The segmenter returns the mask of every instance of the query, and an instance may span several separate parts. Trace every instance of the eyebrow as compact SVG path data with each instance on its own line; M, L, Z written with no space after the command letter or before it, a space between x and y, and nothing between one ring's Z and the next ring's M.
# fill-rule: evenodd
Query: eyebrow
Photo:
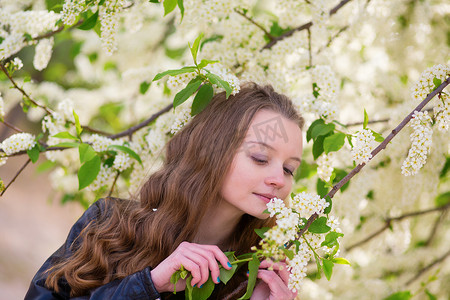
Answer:
M250 141L246 143L254 143L259 144L270 149L275 151L275 148L274 148L266 143L258 141ZM301 159L297 157L291 157L289 158L297 161L301 163Z

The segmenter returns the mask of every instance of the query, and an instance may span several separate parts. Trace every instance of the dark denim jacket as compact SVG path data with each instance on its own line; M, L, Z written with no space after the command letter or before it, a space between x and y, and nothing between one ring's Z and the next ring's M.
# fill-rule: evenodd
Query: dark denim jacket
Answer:
M48 299L70 299L70 287L63 278L58 284L61 292L57 293L45 287L44 283L47 277L46 271L58 260L71 255L71 246L82 230L91 221L97 219L100 214L105 208L105 200L101 199L94 203L80 218L73 226L70 231L66 241L54 254L47 259L32 280L28 291L24 300L37 299L41 300ZM153 285L150 272L152 268L148 267L140 271L130 275L120 280L115 280L92 290L89 295L73 298L71 299L88 299L92 300L105 299L154 299L163 299Z

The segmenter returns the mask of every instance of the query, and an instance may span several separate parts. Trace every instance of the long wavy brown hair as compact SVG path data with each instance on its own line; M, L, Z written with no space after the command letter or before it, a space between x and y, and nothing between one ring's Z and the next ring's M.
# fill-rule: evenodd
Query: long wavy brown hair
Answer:
M90 290L114 280L122 278L150 266L155 267L168 256L184 241L193 241L205 212L222 200L220 193L223 182L235 154L242 143L254 116L261 109L271 110L295 122L302 128L304 121L288 98L275 92L272 87L249 83L242 86L239 93L226 99L224 92L215 95L208 106L194 118L167 143L165 151L165 162L160 170L152 174L141 188L138 201L131 200L121 201L110 199L106 201L108 207L99 219L93 221L82 231L72 249L73 255L59 262L52 267L46 280L46 286L58 292L58 281L64 277L71 289L71 296L85 295ZM228 249L240 254L250 252L251 247L258 244L260 238L255 234L254 229L273 225L274 219L261 220L245 214L240 221L226 243ZM231 281L222 289L221 298L237 288L241 282L237 279Z

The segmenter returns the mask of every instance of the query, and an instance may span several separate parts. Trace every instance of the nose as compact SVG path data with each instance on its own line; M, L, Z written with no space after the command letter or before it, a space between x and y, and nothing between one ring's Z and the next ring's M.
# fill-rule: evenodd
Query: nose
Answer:
M266 184L279 189L283 188L286 184L286 179L285 177L283 168L280 169L274 170L273 170L266 175L265 182Z

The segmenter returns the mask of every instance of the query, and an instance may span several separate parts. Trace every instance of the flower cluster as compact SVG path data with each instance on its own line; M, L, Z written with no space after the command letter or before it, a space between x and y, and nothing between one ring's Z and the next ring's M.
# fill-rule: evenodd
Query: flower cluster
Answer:
M99 190L104 187L111 185L114 178L115 173L112 167L104 166L106 165L102 164L99 173L96 178L87 188L92 191L96 191Z
M36 143L35 138L32 134L26 133L18 133L11 136L6 139L0 144L0 148L7 154L5 155L9 155L25 150L29 150L33 148L34 147Z
M434 66L423 71L419 79L412 88L411 91L412 97L414 100L421 101L434 89L435 85L434 80L435 78L443 82L450 74L450 65L439 64Z
M36 46L35 50L35 54L33 62L35 69L40 71L46 68L51 57L54 41L53 37L49 37L51 38L41 40Z
M324 199L317 195L305 192L301 192L295 196L292 200L292 205L293 209L303 217L308 217L314 214L323 214L323 212L330 204Z
M432 136L433 132L431 126L431 117L429 116L427 111L421 112L415 111L409 125L413 128L413 132L410 136L412 144L407 157L404 162L401 168L402 170L402 174L406 176L413 175L417 173L421 169L425 163L427 158L428 152L431 146Z
M192 119L192 117L190 113L190 109L188 108L183 108L178 112L175 120L170 129L170 133L173 134L177 133L178 131Z
M232 95L234 95L238 93L240 89L240 82L238 78L232 73L219 63L214 63L216 64L211 64L206 67L207 70L216 75L217 75L229 84L232 90ZM219 88L215 85L213 85L215 92L218 92Z
M317 173L319 178L324 181L327 182L329 181L331 176L334 169L332 165L333 158L334 154L334 152L330 152L329 154L323 154L316 160L317 166L318 164Z
M357 165L367 163L372 157L371 151L375 148L376 144L375 139L371 130L367 129L363 129L355 134L352 138L352 142L353 146L351 151L353 159Z
M169 76L168 80L167 81L167 87L173 92L177 92L182 89L193 79L198 75L194 72L188 72L190 73L185 73L173 76Z
M74 24L76 19L78 15L86 9L85 4L85 2L81 0L66 0L64 3L62 13L62 20L64 24L70 26Z
M86 138L85 141L93 143L92 144L92 146L96 152L102 152L107 151L109 146L115 143L114 142L112 139L96 134L92 134L92 135Z
M125 170L131 166L131 162L132 163L129 155L125 153L118 153L115 157L113 165L113 168L121 172Z
M107 9L101 9L101 38L102 46L105 52L110 55L117 50L117 43L116 36L118 31L119 23L119 13L115 10L108 11Z
M436 125L440 131L447 131L449 127L450 119L450 98L447 93L442 93L439 97L441 101L439 103L435 108L434 106L434 114L436 122Z

